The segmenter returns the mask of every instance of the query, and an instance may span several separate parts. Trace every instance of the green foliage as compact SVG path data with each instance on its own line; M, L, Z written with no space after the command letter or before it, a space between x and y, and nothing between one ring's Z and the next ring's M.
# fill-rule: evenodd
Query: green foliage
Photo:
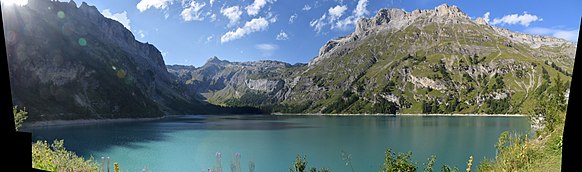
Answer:
M548 71L543 67L542 68L542 77L544 80L549 82L550 80L550 76Z
M445 164L442 166L442 172L456 172L459 170L455 167L451 167Z
M388 101L387 100L383 98L379 98L379 99L376 104L373 105L373 107L372 111L377 113L390 114L396 114L396 113L398 110L398 105L395 103Z
M228 106L241 107L250 106L257 107L261 106L265 104L273 104L271 97L265 94L254 91L250 91L245 93L239 98L231 98L225 101L225 102Z
M493 90L497 90L504 89L505 87L504 81L503 80L503 76L498 74L495 74L494 76L494 80L492 88Z
M433 100L434 101L423 101L422 104L422 113L431 114L431 113L433 114L440 113L437 102Z
M302 156L298 154L293 164L293 168L290 167L289 170L291 172L306 172L308 162L306 156ZM311 167L310 169L309 167L309 172L330 172L330 169L326 168L320 168L318 171L316 167Z
M345 110L351 105L359 99L359 97L355 94L348 90L345 90L340 97L338 97L322 111L325 113L339 113Z
M572 76L570 72L568 72L563 68L557 65L555 64L557 63L550 63L550 62L546 60L545 63L545 64L549 65L554 69L563 74L567 76L571 76L570 77Z
M497 100L493 99L488 99L485 101L488 106L486 113L493 114L504 114L508 112L510 108L510 98L506 98Z
M64 140L56 140L50 145L45 141L38 141L32 144L32 167L38 169L50 171L99 171L99 167L97 163L94 162L92 158L88 160L78 156L73 152L69 151L64 148Z
M304 112L312 105L313 101L309 100L305 101L291 104L280 104L273 106L272 111L274 112L293 113L300 113Z
M564 118L562 114L566 112L567 104L564 94L567 88L564 82L562 81L559 75L554 80L551 87L544 93L538 97L536 106L534 108L532 113L532 117L542 117L544 126L544 130L547 130L546 134L553 131L557 128L555 127L562 125Z
M294 170L296 172L305 172L306 167L307 163L306 156L297 155L295 160L293 164ZM291 169L290 167L290 171L294 171Z
M500 137L496 145L497 151L498 153L496 157L494 162L495 166L491 165L492 161L486 161L482 163L481 167L479 167L479 171L498 171L495 169L502 169L505 171L521 171L529 165L532 161L540 156L538 152L531 148L527 142L528 138L527 135L523 136L518 134L511 134L505 131Z
M448 95L444 101L447 103L443 103L439 104L437 100L424 101L423 100L421 105L422 107L422 113L431 114L444 114L453 113L461 110L461 105L460 101L456 97L452 95Z
M384 165L381 170L381 172L412 172L416 171L417 167L416 168L416 163L411 160L412 153L411 152L405 153L399 153L397 154L393 152L390 148L387 148L385 154Z
M436 156L434 155L433 155L428 159L428 163L427 163L425 168L424 171L425 172L431 172L433 171L433 167L436 160Z
M496 150L496 155L495 159L482 161L478 168L478 171L560 171L561 165L563 130L565 117L566 103L564 96L565 89L565 85L559 76L553 80L552 85L548 89L543 91L537 100L537 103L532 112L532 119L542 119L543 129L537 131L537 137L531 138L527 135L523 135L507 132L503 132L500 136L498 141L495 146Z
M18 109L18 106L14 106L13 109L13 114L14 116L15 128L17 132L19 129L27 118L28 118L28 111L27 113L26 108L20 109Z

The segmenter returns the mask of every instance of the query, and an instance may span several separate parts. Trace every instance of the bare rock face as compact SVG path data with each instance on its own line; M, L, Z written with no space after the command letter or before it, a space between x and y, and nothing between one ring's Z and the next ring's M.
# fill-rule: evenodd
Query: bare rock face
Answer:
M273 92L279 90L284 86L284 82L282 80L278 80L260 79L255 80L253 79L248 79L246 82L246 86L250 89L259 91L270 92L268 93Z

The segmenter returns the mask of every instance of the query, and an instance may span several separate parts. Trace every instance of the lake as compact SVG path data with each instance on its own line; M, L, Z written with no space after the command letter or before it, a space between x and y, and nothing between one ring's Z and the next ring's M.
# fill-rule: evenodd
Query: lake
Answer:
M33 140L42 140L65 139L65 147L84 157L95 157L100 164L102 156L111 157L111 163L118 162L122 171L141 171L145 168L150 171L200 171L204 169L215 168L217 163L216 155L219 151L221 155L221 166L224 171L230 171L231 161L239 153L242 171L249 171L249 161L254 162L256 172L266 172L289 171L297 154L307 155L308 166L326 167L334 171L362 171L378 171L383 163L384 153L387 147L399 152L412 151L413 157L423 170L423 165L432 154L437 156L435 168L439 171L443 163L456 166L463 172L466 167L468 157L474 155L474 170L484 157L494 158L495 152L494 145L502 132L506 130L527 133L530 127L527 117L468 117L378 116L283 116L255 115L253 116L189 116L173 117L152 121L122 122L72 126L51 127L30 129L33 134ZM349 154L351 158L346 166L346 158Z

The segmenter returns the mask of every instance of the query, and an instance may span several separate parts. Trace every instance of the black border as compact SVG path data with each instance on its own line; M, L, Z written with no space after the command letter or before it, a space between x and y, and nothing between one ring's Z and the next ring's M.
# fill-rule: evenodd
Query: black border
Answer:
M575 138L575 129L576 122L580 121L579 116L581 115L577 109L578 107L582 107L582 94L581 90L582 82L582 50L581 46L582 38L582 30L579 30L576 55L575 58L571 84L570 89L568 104L565 123L563 136L562 159L562 171L568 171L568 169L575 169L577 161L575 149L578 144L579 147L580 143L579 138ZM582 28L582 18L581 16L580 24L580 28Z
M3 141L9 145L5 148L4 152L10 154L5 156L7 160L6 164L17 169L32 169L29 171L43 171L32 168L32 158L31 154L32 150L32 134L27 132L20 132L15 130L14 118L12 110L13 103L12 100L11 88L8 64L8 57L5 39L3 21L0 29L1 33L2 31L0 44L3 58L0 61L2 69L0 71L2 93L1 100L2 104L0 108L2 113L2 119L0 119L0 131L2 134ZM0 18L3 20L2 14L0 11ZM0 9L2 8L0 3Z

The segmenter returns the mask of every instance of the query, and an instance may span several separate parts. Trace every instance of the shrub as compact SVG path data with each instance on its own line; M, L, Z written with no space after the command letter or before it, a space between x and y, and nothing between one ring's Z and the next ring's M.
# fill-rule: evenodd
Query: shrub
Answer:
M308 162L306 156L302 156L298 154L293 164L293 169L291 166L289 169L290 172L306 172ZM330 172L331 170L327 168L320 168L318 171L316 167L311 167L310 169L309 167L309 172Z
M390 148L387 148L385 154L384 166L381 171L384 172L411 172L416 171L417 167L416 168L416 163L411 160L412 152L402 153L395 154Z
M78 156L73 152L69 151L64 148L64 140L55 140L52 144L48 145L47 141L38 141L32 144L32 167L38 169L50 171L99 171L99 167L97 163L91 158L88 160Z
M13 108L13 112L15 123L15 128L17 132L19 129L27 118L28 118L27 114L29 113L27 111L26 113L26 108L20 109L18 109L18 106L14 106Z

